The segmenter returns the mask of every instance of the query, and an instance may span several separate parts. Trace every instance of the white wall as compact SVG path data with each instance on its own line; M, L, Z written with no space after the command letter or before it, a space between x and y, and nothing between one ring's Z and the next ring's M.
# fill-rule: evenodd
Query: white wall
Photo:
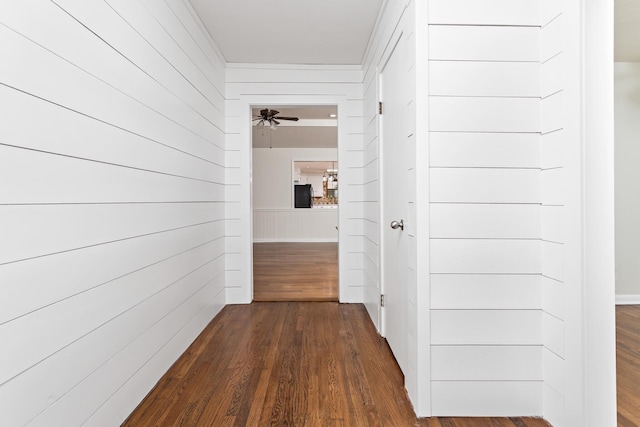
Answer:
M337 149L329 148L253 148L252 153L252 175L253 209L285 209L292 208L292 197L294 172L293 167L293 161L337 161ZM323 192L321 184L319 191ZM318 189L314 185L314 191Z
M293 182L294 174L293 161L337 161L337 148L253 148L252 152L253 230L253 242L338 242L338 210L327 208L299 209L293 208ZM322 194L322 175L319 175L320 185L314 184L314 191L319 188Z
M566 333L568 378L567 406L572 425L602 426L616 424L617 413L616 394L615 240L614 159L614 0L595 0L587 2L574 2L570 11L571 32L566 37L569 52L574 55L580 54L581 73L573 71L570 76L582 76L582 86L578 87L580 80L576 78L566 80L573 113L582 115L580 134L573 129L581 150L574 150L568 158L568 170L581 178L580 187L572 182L570 194L575 195L582 189L582 205L578 216L576 211L568 210L573 216L567 222L578 231L577 224L581 225L580 239L567 240L567 248L572 248L572 259L582 255L582 264L578 266L565 261L566 268L565 277L582 272L581 287L571 286L572 293L567 292L568 310ZM576 375L582 375L582 384L572 381ZM581 243L580 251L573 250L577 242ZM581 337L581 347L575 345ZM579 332L573 325L580 325Z
M628 62L615 62L615 170L616 192L615 196L616 210L616 284L617 300L622 303L640 304L640 196L638 192L638 183L640 183L640 119L640 63Z
M227 268L227 303L245 303L252 300L252 277L251 256L252 233L250 189L251 159L251 105L338 105L338 160L340 167L339 230L339 297L341 302L362 302L363 288L363 217L362 116L362 72L358 66L326 66L229 64L226 72L227 146L228 169L227 174L229 185L227 194L229 222L228 237L229 264Z
M542 236L542 272L544 415L555 426L607 426L616 424L615 381L615 350L613 182L613 0L598 0L586 2L570 0L558 1L546 0L541 3L541 96Z
M415 109L416 160L415 169L415 247L410 248L416 258L415 285L409 284L409 298L415 298L417 313L408 316L416 337L408 342L418 364L415 372L405 372L406 387L419 415L543 415L557 426L611 425L615 423L615 354L613 305L612 188L610 113L607 64L612 44L612 1L491 1L483 2L433 0L429 2L388 2L365 63L365 116L374 121L377 98L373 74L378 73L375 52L384 52L394 31L406 29L398 15L415 13L415 62L406 65L416 73ZM379 290L379 261L377 257L378 199L370 198L370 206L364 205L370 251L365 249L365 301L375 323ZM377 124L365 120L365 172L371 167L365 194L377 194ZM420 166L427 164L431 172L425 177ZM429 93L428 107L421 97ZM424 213L425 199L431 208ZM423 271L432 272L426 280Z
M0 5L0 116L0 235L0 424L6 426L119 425L225 303L225 208L224 96L224 66L186 1L66 0L35 2L3 1Z
M429 111L431 323L432 416L487 416L542 415L542 324L540 276L543 262L541 254L540 125L539 4L532 1L486 2L478 9L472 1L432 0L429 7Z
M544 383L544 414L551 422L561 425L566 421L566 363L565 343L566 296L564 266L566 237L564 224L566 220L566 164L568 132L565 128L564 99L566 95L564 83L567 56L564 52L563 33L567 18L563 13L564 8L562 2L543 2L541 13L542 20L540 57L541 123L540 152L542 188L541 213L542 239L541 243L542 257L542 304L543 338L542 363Z

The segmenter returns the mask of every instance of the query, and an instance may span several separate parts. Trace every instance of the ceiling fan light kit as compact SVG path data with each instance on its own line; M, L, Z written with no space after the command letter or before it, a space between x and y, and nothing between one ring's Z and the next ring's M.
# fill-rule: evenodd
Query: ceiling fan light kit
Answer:
M280 120L293 121L297 121L300 119L297 117L288 117L278 116L279 111L267 109L267 108L260 110L260 115L254 116L253 121L258 120L257 126L265 126L265 121L272 130L276 130L278 125L280 125Z
M281 124L279 120L293 121L297 121L300 119L297 117L288 117L278 116L279 111L266 108L259 111L259 115L253 116L252 121L257 121L259 122L255 125L261 128L263 132L264 130L265 123L268 124L270 129L274 131L277 130L277 126ZM269 148L272 148L271 138L271 134L269 132Z

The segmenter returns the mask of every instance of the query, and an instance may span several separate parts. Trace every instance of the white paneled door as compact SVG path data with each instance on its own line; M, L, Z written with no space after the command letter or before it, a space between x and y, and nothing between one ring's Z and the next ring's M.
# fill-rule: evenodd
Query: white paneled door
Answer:
M382 69L380 81L383 110L381 117L381 175L382 247L381 252L382 260L382 288L384 296L384 306L381 310L382 316L383 334L386 338L402 371L406 374L408 366L408 327L407 323L408 301L407 289L408 263L408 235L406 229L409 185L408 178L407 122L406 118L407 110L404 88L407 73L403 66L406 62L403 41L399 40Z

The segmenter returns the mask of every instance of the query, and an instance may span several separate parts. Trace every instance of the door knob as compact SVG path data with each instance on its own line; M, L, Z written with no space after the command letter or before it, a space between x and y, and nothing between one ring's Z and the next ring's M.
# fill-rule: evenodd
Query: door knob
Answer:
M402 219L399 222L394 220L394 221L391 222L390 225L392 229L396 229L401 228L399 229L404 230L404 223Z

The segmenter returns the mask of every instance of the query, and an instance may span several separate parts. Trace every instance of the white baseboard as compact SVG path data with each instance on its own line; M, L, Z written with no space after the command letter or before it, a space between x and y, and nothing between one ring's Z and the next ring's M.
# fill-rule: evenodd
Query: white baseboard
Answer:
M635 294L637 295L616 295L615 297L616 305L640 305L640 295Z
M273 239L254 239L253 242L256 243L329 243L327 242L337 243L339 239L335 238L331 238L323 239L313 238L309 239L301 238L286 239L280 238Z

